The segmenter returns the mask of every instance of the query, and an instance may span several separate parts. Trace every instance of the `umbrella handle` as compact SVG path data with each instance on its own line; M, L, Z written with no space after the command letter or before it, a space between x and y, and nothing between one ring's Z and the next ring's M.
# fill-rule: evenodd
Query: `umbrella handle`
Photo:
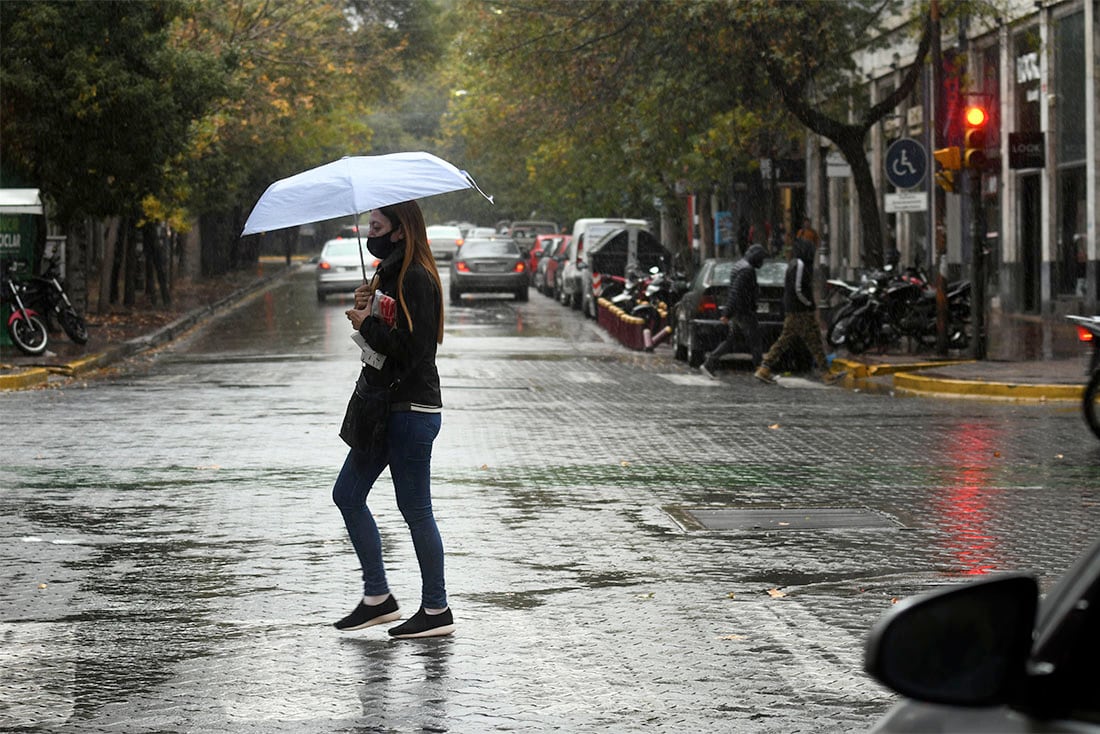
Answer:
M366 276L365 261L362 250L362 243L359 229L358 214L355 217L355 229L357 237L359 257L361 264L361 270L364 285L366 285L368 281Z

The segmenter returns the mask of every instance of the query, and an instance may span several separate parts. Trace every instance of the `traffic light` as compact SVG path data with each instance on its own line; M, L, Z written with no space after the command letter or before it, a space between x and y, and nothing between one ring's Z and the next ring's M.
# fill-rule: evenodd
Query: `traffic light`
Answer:
M953 193L955 189L955 172L961 168L962 156L958 145L945 148L934 150L934 159L940 168L935 173L935 183L948 193Z
M986 127L989 119L989 115L983 106L972 104L966 108L964 117L965 125L964 142L962 156L962 165L966 168L981 169L986 166L987 160L985 152L987 137Z

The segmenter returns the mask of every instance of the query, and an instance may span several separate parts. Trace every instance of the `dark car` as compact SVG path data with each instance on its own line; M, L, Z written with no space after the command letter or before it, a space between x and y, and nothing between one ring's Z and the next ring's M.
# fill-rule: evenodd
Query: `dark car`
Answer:
M691 367L698 367L704 360L706 353L712 350L726 337L729 328L721 322L719 309L726 301L731 270L736 260L712 258L704 261L688 289L674 309L673 347L676 359L687 361ZM778 260L766 260L756 272L759 289L757 314L761 329L762 347L766 351L781 333L784 315L782 299L787 262ZM732 352L748 354L749 350L742 337Z
M905 698L877 723L873 732L1100 732L1100 691L1097 684L1100 665L1100 541L1084 552L1041 600L1037 578L1027 573L1008 573L902 600L881 617L868 636L865 654L866 672Z
M561 265L566 256L571 236L565 234L562 239L548 255L541 258L536 269L534 279L534 285L540 292L557 300L558 296L558 287Z
M528 301L529 278L526 261L516 242L507 238L467 239L450 265L450 280L449 293L451 303L459 303L464 293L511 292L518 301Z

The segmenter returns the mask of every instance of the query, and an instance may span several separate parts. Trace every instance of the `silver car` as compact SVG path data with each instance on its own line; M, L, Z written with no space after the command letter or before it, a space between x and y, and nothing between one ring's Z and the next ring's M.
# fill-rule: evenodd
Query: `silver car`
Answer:
M328 295L352 293L360 285L364 283L364 262L366 267L365 279L369 281L373 275L379 261L366 251L366 243L362 244L362 261L360 253L358 240L354 238L339 238L328 241L324 244L316 270L316 292L318 301L323 302Z
M516 243L510 238L467 240L451 264L449 292L452 305L459 303L463 294L473 292L511 292L517 301L528 301L529 278L526 261Z

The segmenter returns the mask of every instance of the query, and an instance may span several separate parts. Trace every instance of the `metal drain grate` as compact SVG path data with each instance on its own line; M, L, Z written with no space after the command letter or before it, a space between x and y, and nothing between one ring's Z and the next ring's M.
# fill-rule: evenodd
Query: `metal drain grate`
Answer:
M666 511L687 530L736 530L757 531L835 529L896 529L902 527L900 523L888 516L871 510L855 508L799 508L789 509L767 508L728 508L666 507Z

